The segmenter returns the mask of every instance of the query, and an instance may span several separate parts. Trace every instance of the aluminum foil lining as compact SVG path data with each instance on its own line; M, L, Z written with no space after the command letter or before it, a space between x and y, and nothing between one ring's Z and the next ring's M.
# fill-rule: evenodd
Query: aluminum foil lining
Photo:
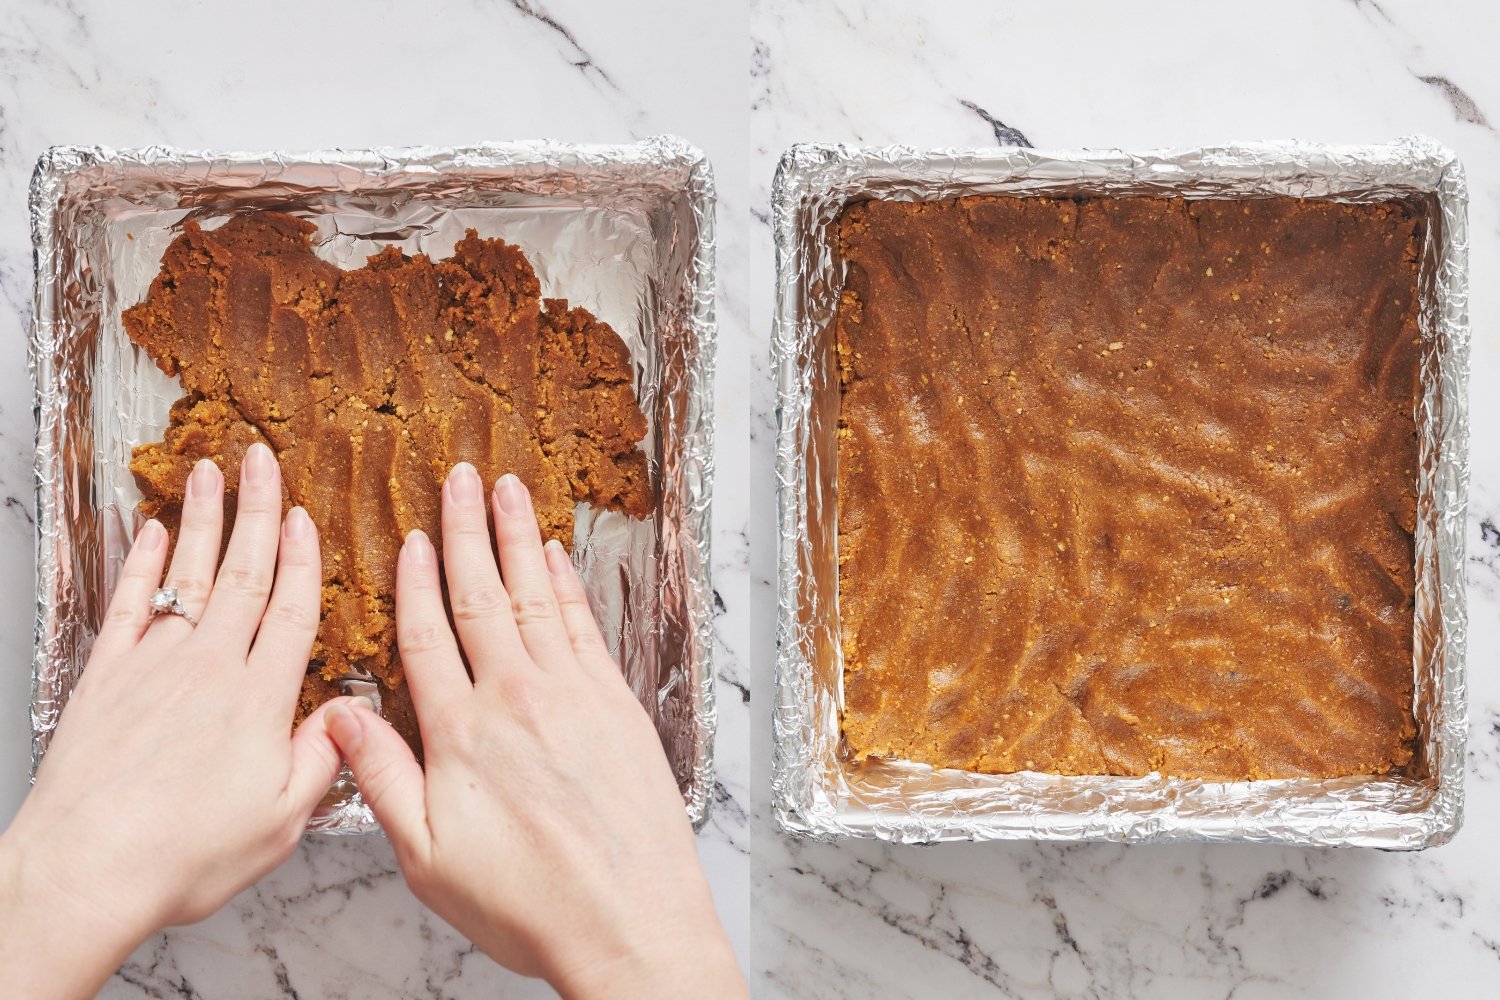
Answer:
M1341 146L1278 142L1153 151L927 150L799 144L783 155L775 181L773 213L778 297L773 342L778 394L779 607L773 798L782 829L815 838L874 837L900 842L1018 839L1078 841L1245 841L1419 849L1451 839L1461 822L1466 729L1464 557L1468 464L1467 195L1463 169L1453 154L1429 139L1405 138L1387 145ZM1413 672L1421 777L1212 782L1161 777L983 775L900 761L854 764L841 750L842 669L837 596L836 425L840 396L830 328L845 275L836 248L836 222L846 204L871 198L924 201L974 194L1250 198L1282 196L1352 202L1402 200L1426 217L1427 237L1419 272L1423 348L1417 419L1420 453Z
M348 269L387 245L444 258L468 228L521 245L534 266L545 296L565 297L611 323L630 350L648 435L643 443L660 503L648 521L578 506L573 551L596 613L627 678L654 719L694 824L705 822L713 784L714 692L709 508L713 465L714 193L711 169L700 151L671 136L631 145L570 145L547 141L479 145L296 153L58 147L40 157L29 197L36 266L35 315L29 354L37 417L37 607L33 699L33 776L89 651L137 522L138 493L127 466L132 445L160 438L170 404L182 393L124 334L120 311L144 297L166 247L189 218L210 229L237 211L270 207L306 217L317 226L317 253ZM312 829L334 834L378 829L346 772L313 820Z

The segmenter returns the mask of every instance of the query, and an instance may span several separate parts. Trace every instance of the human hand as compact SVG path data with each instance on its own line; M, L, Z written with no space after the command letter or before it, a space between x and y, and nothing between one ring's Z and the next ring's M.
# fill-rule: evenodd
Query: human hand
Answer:
M443 562L458 641L445 614L436 553L423 532L409 534L398 559L397 639L423 739L426 774L398 734L374 712L353 704L328 710L327 729L347 757L367 801L389 836L404 874L416 896L498 962L524 974L545 976L565 997L735 997L746 993L703 877L680 795L653 726L609 655L567 554L556 541L543 547L527 490L513 475L500 479L491 498L500 562L492 554L482 483L471 465L454 468L442 491Z
M151 520L138 533L83 675L59 723L30 795L0 842L0 995L34 997L90 995L139 942L162 926L198 921L277 865L293 851L311 813L335 777L342 759L325 731L326 705L291 733L295 704L319 620L321 573L317 530L300 507L281 517L280 471L270 449L256 443L242 464L237 514L223 565L218 570L225 480L212 461L200 461L190 478L179 534L166 582L200 623L196 628L177 614L150 618L148 600L160 583L169 540L163 526Z

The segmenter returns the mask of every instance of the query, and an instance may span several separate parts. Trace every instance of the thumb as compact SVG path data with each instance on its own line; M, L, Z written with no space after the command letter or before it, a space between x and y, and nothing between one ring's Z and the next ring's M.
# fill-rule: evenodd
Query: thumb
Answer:
M335 703L330 702L304 720L297 728L291 739L291 761L286 793L295 811L304 817L304 823L326 794L338 775L343 759L340 751L326 730L325 723L328 709Z
M373 711L368 699L357 698L332 702L326 706L324 723L332 740L349 764L362 795L398 851L425 853L428 835L425 799L425 776L407 743L388 722Z

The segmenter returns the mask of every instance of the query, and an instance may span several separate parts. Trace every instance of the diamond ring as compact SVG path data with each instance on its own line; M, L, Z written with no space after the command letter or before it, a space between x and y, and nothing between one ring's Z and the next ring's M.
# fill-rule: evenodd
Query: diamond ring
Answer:
M149 600L152 618L164 614L173 614L183 617L190 625L197 626L197 620L185 607L180 601L175 588L160 588L153 593Z

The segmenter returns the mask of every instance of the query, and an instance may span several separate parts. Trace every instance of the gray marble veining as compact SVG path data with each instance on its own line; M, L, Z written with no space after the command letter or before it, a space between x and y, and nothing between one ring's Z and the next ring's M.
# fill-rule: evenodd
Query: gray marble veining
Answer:
M25 790L31 599L31 419L23 347L31 278L24 201L33 158L50 143L321 147L539 137L622 140L670 130L704 148L714 163L720 197L720 343L714 581L720 597L718 787L699 849L757 996L826 998L987 996L1089 998L1486 996L1500 976L1500 684L1486 667L1500 648L1500 453L1492 439L1500 398L1483 390L1500 375L1493 331L1500 316L1492 275L1500 261L1500 78L1492 50L1500 16L1485 0L1269 1L1249 10L1164 0L1148 7L1079 0L1059 4L845 0L616 4L561 0L383 6L268 0L251 8L93 0L0 0L0 550L12 570L0 582L0 817L10 816ZM1415 856L1246 847L963 845L918 849L866 843L817 846L783 839L768 823L769 700L774 612L773 402L767 352L773 266L766 208L776 157L793 141L982 145L995 142L998 122L1045 146L1169 145L1285 136L1370 142L1417 131L1435 136L1462 156L1471 182L1473 371L1470 560L1472 726L1467 826L1450 846ZM291 861L212 919L150 940L103 992L107 998L465 998L549 996L544 986L505 974L411 899L382 840L308 842Z
M20 568L32 565L32 422L23 346L30 309L31 264L25 195L35 157L57 142L233 148L301 148L470 142L519 138L627 141L666 131L687 135L713 159L721 188L719 218L743 217L748 184L743 166L744 20L722 24L715 13L670 3L635 5L631 11L582 2L438 3L375 9L353 2L314 6L283 0L237 8L158 3L127 7L95 0L0 2L0 434L0 553L13 571L0 575L0 655L9 668L0 674L0 815L7 822L26 788L32 575ZM103 991L105 998L459 998L551 996L545 985L507 974L420 906L405 888L384 839L308 840L287 864L204 923L158 935L137 951ZM747 559L745 479L733 466L718 473L713 573L720 598L716 655L723 702L712 820L699 837L700 852L727 925L744 961L749 962L749 703L741 697L748 660L748 589L738 568ZM741 373L750 352L742 282L718 300L721 367ZM744 439L746 414L733 387L716 398L719 440ZM727 272L742 271L745 240L731 234L721 241L720 263Z
M1005 126L1049 147L1168 145L1265 138L1378 141L1413 132L1431 134L1460 153L1472 182L1473 474L1470 529L1471 735L1467 821L1452 845L1424 854L1202 846L1121 847L1000 844L907 848L867 843L807 845L755 827L756 992L764 997L1272 998L1490 995L1500 970L1500 868L1492 846L1500 832L1500 683L1485 666L1500 648L1495 622L1500 606L1500 453L1492 439L1497 404L1484 387L1500 372L1491 332L1500 311L1488 274L1499 252L1500 137L1490 125L1500 110L1500 75L1477 39L1500 24L1488 5L1350 2L1318 5L1272 2L1231 15L1179 0L1142 7L1088 1L1058 5L796 3L771 0L757 4L752 22L751 140L756 208L767 203L776 157L790 143L813 139L867 144L980 145L996 142ZM752 460L769 463L774 416L769 392L751 396ZM756 546L751 575L757 630L773 618L769 548ZM752 316L770 316L773 288L768 266L757 273ZM749 219L758 262L769 256L771 239L763 216ZM758 507L751 537L772 537L773 511ZM771 683L770 656L758 660L752 688ZM769 727L768 706L756 702L757 731ZM761 769L768 740L760 741L752 767ZM756 777L757 808L765 809L765 784Z

